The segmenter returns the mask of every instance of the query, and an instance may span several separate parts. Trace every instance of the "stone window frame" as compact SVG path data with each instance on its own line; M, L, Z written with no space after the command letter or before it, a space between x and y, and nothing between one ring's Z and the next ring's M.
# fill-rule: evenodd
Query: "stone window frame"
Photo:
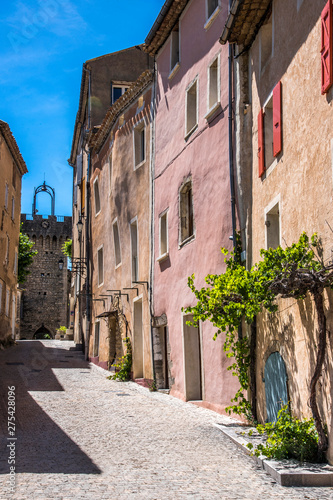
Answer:
M265 207L264 211L265 229L265 249L268 249L269 239L269 229L271 222L270 217L278 216L279 243L280 246L281 244L282 227L281 222L281 195L279 194ZM276 206L277 208L277 214L276 211Z
M14 223L15 221L15 198L16 197L12 196L11 213L11 218Z
M170 37L170 72L167 79L171 80L174 77L178 70L180 66L180 44L181 40L180 31L180 23L178 23L171 32Z
M104 283L104 246L102 243L97 249L97 274L98 288L100 288ZM102 256L100 261L100 255Z
M8 318L10 315L10 293L11 291L9 287L7 285L6 287L6 297L5 310L5 314Z
M136 170L145 164L147 158L146 151L146 126L145 119L143 118L134 124L133 131L133 170Z
M93 349L94 347L93 357L99 357L100 338L100 333L101 327L100 329L101 324L100 319L96 319L94 325L95 325L94 332L94 340ZM98 343L96 343L96 327L98 324ZM97 354L96 355L96 350L97 350ZM96 348L97 346L97 349Z
M217 0L217 6L212 10L211 4L214 0L206 0L205 5L205 18L206 20L204 26L204 30L208 30L213 23L217 17L221 9L221 0Z
M185 93L185 141L198 129L199 113L199 75L196 75L194 79L190 83L187 87ZM192 126L188 124L189 120L189 114L192 108L195 108L195 121ZM192 97L190 100L191 95L195 95L195 102L192 102ZM195 85L195 93L191 91Z
M207 121L217 110L217 109L221 107L221 80L220 51L214 57L209 64L207 70L207 112L205 118ZM216 77L214 78L216 86L216 97L215 101L211 105L210 100L212 93L211 82L212 84L212 68L216 62L217 67L216 72Z
M163 211L159 216L159 255L157 259L158 262L161 262L169 257L169 240L168 221L168 217L169 207ZM166 228L165 230L166 236L165 234L166 241L165 243L166 249L165 253L161 251L162 245L162 219L165 218L165 224Z
M265 20L260 29L259 34L259 61L260 75L262 75L265 70L267 65L274 55L274 43L275 39L274 20L274 1L272 4L272 10L270 15ZM266 56L263 61L263 55L265 46L268 43L271 44L271 50L270 54ZM267 42L267 38L270 40Z
M9 185L7 181L5 183L5 207L4 207L6 211L8 211L8 207L9 191Z
M101 210L101 201L99 185L99 178L98 176L94 179L93 183L94 199L95 217L96 217L100 214ZM96 202L98 198L99 206ZM96 191L98 195L97 197L96 195Z
M3 283L1 279L0 282L0 314L2 314L2 297L3 287Z
M139 236L138 217L136 216L130 221L129 225L130 233L130 240L131 262L131 282L134 283L139 280ZM136 228L136 257L133 253L134 248L133 247L133 243L132 228L135 224ZM134 276L134 270L133 261L135 257L135 266L136 268Z
M119 229L118 219L117 217L113 220L112 225L112 230L114 251L115 263L115 269L122 265L122 256L121 245ZM117 252L115 234L115 226L117 230L118 241L119 251L119 256L120 260L117 264Z
M192 177L190 174L183 182L180 187L178 196L179 198L178 202L179 206L179 241L178 248L181 248L195 239L196 235L195 221L194 210L193 187L193 182ZM188 199L185 195L190 191L191 189L192 223L192 232L188 236L184 236L183 232L185 224L190 226L190 217Z

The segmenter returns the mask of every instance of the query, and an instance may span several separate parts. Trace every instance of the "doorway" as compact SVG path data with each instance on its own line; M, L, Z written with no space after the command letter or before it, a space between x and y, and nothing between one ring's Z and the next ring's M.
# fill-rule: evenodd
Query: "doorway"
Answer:
M142 309L142 298L133 303L133 361L133 378L144 378L144 371L143 348L143 326L142 322L143 318Z
M288 403L287 376L285 364L281 355L277 352L273 352L269 357L265 365L264 376L266 401L267 419L268 422L276 422L278 413L281 408Z
M183 317L184 354L185 389L185 397L187 401L192 400L202 400L202 377L201 373L202 369L201 362L201 352L200 329L186 324L189 321L193 321L193 315L187 315Z

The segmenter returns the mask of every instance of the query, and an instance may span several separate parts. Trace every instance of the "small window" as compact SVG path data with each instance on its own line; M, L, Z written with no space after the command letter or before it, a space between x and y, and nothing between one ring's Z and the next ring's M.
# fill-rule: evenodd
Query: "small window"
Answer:
M192 183L191 181L187 181L183 186L180 191L180 244L186 241L194 236L194 225L193 206Z
M103 284L104 280L104 264L103 247L102 247L97 250L98 267L98 286L100 286Z
M178 25L171 33L171 37L170 58L170 72L173 72L172 71L179 62L180 58L179 57L180 52L179 45L179 30Z
M108 160L109 176L109 191L111 194L112 188L112 153L111 153Z
M113 224L113 233L114 245L115 261L115 265L116 267L121 264L121 255L120 240L119 236L118 223L116 219Z
M0 314L2 311L2 293L3 287L2 282L0 282Z
M15 219L15 199L16 198L12 197L12 203L11 218L14 222Z
M273 94L271 96L264 106L264 140L265 162L265 167L268 168L272 164L274 160L273 149Z
M9 315L10 299L10 289L8 288L6 288L6 298L5 313L8 318Z
M94 357L98 357L99 355L99 348L100 330L100 323L99 321L95 323L94 342Z
M95 216L97 216L101 210L100 199L99 186L98 177L97 177L94 182L94 190L95 208Z
M216 109L220 102L220 57L218 56L211 64L208 69L208 95L207 110L208 114Z
M138 233L137 220L135 220L130 224L131 242L131 258L132 278L132 282L134 282L138 281L138 275L139 277L138 268Z
M218 7L219 5L219 1L217 0L206 0L207 2L207 19L209 19L214 13Z
M197 79L189 87L186 92L186 124L185 129L186 133L186 137L192 133L196 127L198 123L198 111L197 107L198 97L197 95L198 91Z
M6 235L6 250L5 265L8 265L9 261L9 254L10 244L10 240L9 235Z
M159 252L160 259L161 259L168 256L168 213L166 210L159 218L159 247L160 245Z
M275 206L266 213L265 226L266 224L266 247L267 249L271 248L274 249L280 246L280 221L279 206L278 202Z
M262 71L263 69L270 58L271 58L273 50L273 13L270 16L262 26L260 32L260 65Z
M14 189L16 189L16 185L17 171L16 173L17 168L14 162L13 164L12 181L12 185Z
M114 104L128 89L129 88L128 85L112 85L112 95L111 104Z
M86 191L86 184L85 177L83 177L81 184L81 214L84 215L85 209Z
M5 208L7 211L8 207L8 203L9 189L8 183L6 183L5 188Z
M14 275L17 275L18 267L18 251L19 250L15 249L14 267Z
M133 132L134 134L134 169L135 169L143 164L145 160L145 127L144 122L142 122L137 126L135 127Z

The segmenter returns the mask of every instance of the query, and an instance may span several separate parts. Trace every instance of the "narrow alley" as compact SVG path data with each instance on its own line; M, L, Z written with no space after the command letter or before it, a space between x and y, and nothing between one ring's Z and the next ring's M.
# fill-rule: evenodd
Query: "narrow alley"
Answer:
M19 500L112 499L120 500L131 499L160 500L189 498L210 500L269 499L332 499L332 491L328 488L282 488L257 467L252 459L246 456L212 424L218 422L231 423L230 419L159 392L152 392L132 382L124 383L107 380L105 371L84 361L82 354L74 349L74 342L47 340L43 341L21 341L11 348L0 352L1 388L1 437L2 446L0 462L1 499L13 498ZM15 386L16 410L16 482L14 495L8 494L9 474L7 459L7 387Z

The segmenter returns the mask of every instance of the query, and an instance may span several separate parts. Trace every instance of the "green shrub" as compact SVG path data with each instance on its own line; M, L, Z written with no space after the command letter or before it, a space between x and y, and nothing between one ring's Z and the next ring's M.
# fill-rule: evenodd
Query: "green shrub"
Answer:
M296 459L302 462L316 462L320 461L318 453L318 437L313 418L300 420L292 416L287 405L278 412L277 422L267 423L263 425L258 425L257 428L259 434L267 436L267 441L263 444L254 445L250 443L246 446L257 456L264 455L268 458L283 459Z
M131 376L132 362L132 349L130 339L128 336L123 341L126 345L127 350L125 355L121 357L118 363L113 365L116 369L116 373L106 378L114 380L126 381L130 380Z

